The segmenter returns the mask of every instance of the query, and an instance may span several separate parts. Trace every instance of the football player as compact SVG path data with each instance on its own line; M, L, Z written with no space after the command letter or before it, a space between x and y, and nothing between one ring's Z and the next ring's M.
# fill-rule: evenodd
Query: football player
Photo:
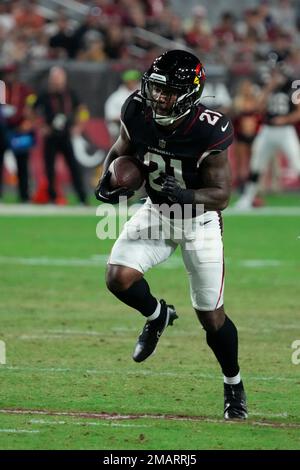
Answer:
M191 301L201 324L206 331L207 343L214 353L221 367L224 377L224 419L245 419L247 415L246 399L238 362L238 336L236 327L225 312L223 303L224 271L221 211L227 206L230 195L231 178L226 149L233 141L233 127L229 119L221 113L208 109L200 103L205 81L205 70L199 59L192 54L182 50L171 50L156 58L142 79L141 91L134 92L124 103L121 114L122 125L119 138L110 150L105 161L103 175L94 193L99 201L117 203L120 195L126 195L124 188L111 190L109 183L110 176L109 165L117 157L123 155L135 156L148 167L146 186L148 197L146 202L127 223L112 249L107 268L107 287L116 297L145 316L147 320L136 344L132 358L138 363L144 361L154 352L160 337L164 331L177 317L174 306L168 304L163 300L158 301L152 294L144 275L146 271L169 258L179 244L190 283ZM145 233L156 225L160 225L167 217L163 209L174 204L184 209L188 206L192 208L192 226L197 235L194 249L191 249L191 233L187 230L165 237L144 237ZM169 216L169 224L174 228L175 217ZM199 204L205 210L199 214L196 209Z
M272 76L262 91L259 101L264 116L262 125L259 132L253 142L252 153L250 163L250 174L246 185L242 195L235 205L236 209L246 210L251 208L259 188L259 183L261 176L266 170L271 159L280 151L286 156L291 166L300 177L300 144L295 125L300 122L300 106L298 98L295 100L293 96L295 90L288 65L284 61L279 60L271 70Z

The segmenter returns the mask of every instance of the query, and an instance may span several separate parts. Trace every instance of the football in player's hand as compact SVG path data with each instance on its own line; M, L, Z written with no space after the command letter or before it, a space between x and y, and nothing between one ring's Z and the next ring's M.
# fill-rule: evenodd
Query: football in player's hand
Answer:
M127 156L120 156L111 162L109 169L111 173L110 182L111 189L121 188L120 187L135 191L139 189L142 185L145 177L143 169L143 164L133 157Z

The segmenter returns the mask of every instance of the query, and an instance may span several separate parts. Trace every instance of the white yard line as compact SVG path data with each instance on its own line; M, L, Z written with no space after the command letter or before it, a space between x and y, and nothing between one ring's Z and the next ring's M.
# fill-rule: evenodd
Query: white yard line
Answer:
M99 255L97 258L93 257L85 259L75 258L60 258L38 257L32 257L28 258L22 257L18 257L0 256L0 264L7 265L39 266L53 266L76 267L94 267L98 269L100 265L101 266L105 266L107 262L109 255ZM183 262L180 258L172 257L164 263L159 266L165 269L171 269L183 266Z
M89 267L95 267L104 266L108 258L108 255L103 255L103 257L99 257L97 260L93 259L67 258L60 258L38 257L30 258L16 257L12 257L0 256L0 264L20 265L31 266L55 266L78 267L86 266Z
M19 429L0 429L0 433L32 433L38 433L41 431L37 430L33 430Z
M260 412L251 412L251 416L265 417L270 418L289 418L289 416L287 412L277 413L273 413L265 412L264 410Z
M164 371L157 372L150 370L142 370L110 369L95 369L73 368L30 367L16 366L2 365L0 368L0 373L18 371L32 373L71 373L75 374L80 373L80 374L84 373L92 375L115 375L119 376L121 375L146 376L155 377L159 376L174 377L189 377L205 379L217 380L221 379L219 375L211 374L205 374L195 371L195 369L176 372ZM282 382L290 382L295 383L298 379L298 377L264 376L257 375L253 376L247 374L245 377L249 380L259 381Z
M61 258L39 257L20 257L0 256L0 265L44 266L83 267L93 267L98 269L101 266L105 266L108 260L109 254L104 254L100 255L94 255L89 258ZM245 259L239 260L225 259L226 264L232 266L240 266L248 269L265 268L275 268L283 266L295 266L300 263L293 261L273 259ZM168 269L183 268L183 262L180 256L171 256L168 260L158 266L157 268Z
M252 260L240 260L235 263L238 265L247 268L256 268L275 267L280 267L278 266L293 264L282 260L266 259L256 259Z
M143 424L132 424L118 423L110 422L112 423L94 422L90 422L84 421L78 422L68 421L70 422L65 421L43 420L38 419L34 419L29 421L30 424L34 424L50 426L63 425L71 425L88 427L89 426L93 427L96 426L121 427L132 428L148 428L153 427L153 425Z
M6 204L0 203L0 215L5 216L71 216L96 216L96 211L97 207L93 206L92 207L76 206L59 206L51 204L42 205L28 204Z
M22 341L52 341L54 340L65 341L67 336L70 338L70 335L56 334L45 334L27 335L23 334L25 335L15 336L10 336ZM118 341L128 342L133 340L132 339L132 338L124 335L120 336L117 337ZM115 338L115 336L112 332L111 334L103 333L104 334L99 334L99 337L107 338L111 339L111 340ZM73 335L78 337L78 333L77 335ZM87 336L85 335L80 335L83 336Z
M89 330L75 330L65 329L67 330L61 329L55 329L53 330L49 330L45 332L48 334L55 334L67 336L69 335L74 336L103 336L107 335L107 332L101 332ZM115 329L113 327L110 331L114 334ZM134 327L133 329L132 327L132 331L135 331Z
M101 331L85 330L58 329L48 330L36 330L34 334L6 334L5 339L11 338L23 341L38 340L66 340L66 338L79 337L96 337L117 338L117 340L131 339L132 333L137 333L137 327L118 327L100 332ZM269 325L260 324L255 327L240 326L238 331L242 332L255 334L258 332L266 334L272 334L276 331L296 331L300 330L300 321L299 323L283 324L279 324L273 323ZM172 337L187 337L191 338L200 336L201 331L199 328L197 331L181 330L171 330L170 333Z
M270 207L255 208L248 210L240 210L233 208L229 208L224 211L224 216L282 216L300 216L300 207L281 207L283 206L278 207L274 207L268 206ZM296 194L295 197L299 197Z
M204 416L186 416L167 414L130 414L126 415L111 413L105 413L61 411L22 409L0 409L1 414L29 415L50 416L62 416L82 418L88 419L90 418L102 420L115 421L145 419L149 419L167 421L174 421L197 422L213 423L225 425L236 424L252 426L270 427L277 428L300 428L300 423L272 422L262 421L264 422L254 421L232 421L226 422L222 419L209 418ZM43 420L39 420L39 424L43 424Z
M92 216L99 218L96 214L97 209L101 205L88 207L80 206L60 206L49 204L44 205L28 204L14 204L6 203L8 204L0 203L0 215L12 216L16 215L21 216ZM229 208L224 211L224 216L300 216L300 207L293 207L285 206L287 207L270 207L265 207L248 210L240 210L233 208ZM124 216L128 214L127 208L121 207L118 211L119 215ZM136 211L140 206L136 205ZM117 211L116 205L114 208ZM295 193L295 199L297 196Z

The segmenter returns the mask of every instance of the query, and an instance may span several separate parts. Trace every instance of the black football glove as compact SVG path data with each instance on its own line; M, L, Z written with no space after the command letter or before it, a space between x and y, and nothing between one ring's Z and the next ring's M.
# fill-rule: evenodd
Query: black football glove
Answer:
M181 204L194 204L194 191L190 189L183 189L175 178L175 177L162 173L160 174L163 178L162 186L162 193L168 197L170 201L175 202Z
M134 193L134 191L124 188L120 187L112 190L109 183L110 181L111 173L108 169L100 180L98 184L95 189L95 195L97 200L104 202L114 204L118 204L120 196L125 196L129 199Z

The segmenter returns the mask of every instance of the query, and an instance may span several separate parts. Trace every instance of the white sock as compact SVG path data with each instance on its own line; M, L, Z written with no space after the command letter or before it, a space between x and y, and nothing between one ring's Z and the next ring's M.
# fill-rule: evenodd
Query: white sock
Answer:
M258 187L258 182L251 182L247 184L244 195L242 197L246 199L249 204L251 206L257 193Z
M241 379L240 373L239 372L236 376L232 377L226 377L224 374L224 383L230 385L236 385L240 383Z
M157 306L155 310L151 315L147 317L147 321L152 321L156 319L160 315L161 307L161 303L159 302L158 301Z

